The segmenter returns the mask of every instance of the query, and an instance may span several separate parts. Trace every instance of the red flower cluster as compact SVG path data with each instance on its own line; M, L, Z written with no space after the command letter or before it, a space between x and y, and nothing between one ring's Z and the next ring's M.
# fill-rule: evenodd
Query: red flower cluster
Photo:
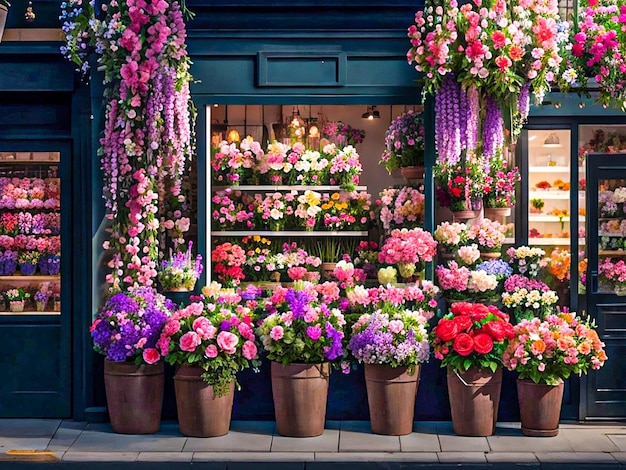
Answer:
M500 311L496 306L471 303L467 302L457 302L452 305L448 314L441 318L433 331L432 341L436 358L442 360L442 366L449 366L460 371L465 371L471 367L495 369L502 365L502 354L509 340L514 337L513 327L509 320L508 315Z

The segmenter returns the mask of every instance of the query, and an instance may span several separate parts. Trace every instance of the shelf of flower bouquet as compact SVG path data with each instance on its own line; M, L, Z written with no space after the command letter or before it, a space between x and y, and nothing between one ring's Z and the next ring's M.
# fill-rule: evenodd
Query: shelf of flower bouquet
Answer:
M535 215L531 214L528 218L528 222L561 222L565 223L570 221L570 216L565 216L561 218L555 215L541 215L543 214ZM581 215L577 218L579 222L584 222L586 217Z
M59 282L62 276L58 275L43 275L39 274L33 275L24 275L16 273L12 275L0 275L0 281L21 281L44 282Z
M50 164L58 164L60 161L60 152L0 152L0 164L7 163L13 164L17 163Z
M572 243L570 238L554 237L534 237L530 238L528 242L529 246L559 246L563 245L568 246ZM579 238L578 246L585 246L586 242L584 238Z
M562 190L539 190L537 191L529 191L529 199L537 199L560 200L569 200L571 197L571 192ZM585 199L585 191L578 191L578 195L579 199Z
M0 316L4 315L19 316L58 316L62 313L59 311L48 311L50 310L42 311L30 310L26 311L16 312L7 310L2 312L0 309Z
M211 189L216 191L228 189L232 190L249 191L304 191L308 190L323 191L348 191L340 186L334 185L241 185L219 186L214 185ZM367 191L367 186L355 186L353 191Z
M529 166L528 173L570 173L570 166ZM579 174L585 174L585 167L578 167Z
M367 237L369 233L366 231L310 231L300 230L278 231L255 231L253 233L260 236L267 237L339 237ZM250 235L252 232L248 230L241 230L237 231L212 231L210 236L221 237L237 237Z

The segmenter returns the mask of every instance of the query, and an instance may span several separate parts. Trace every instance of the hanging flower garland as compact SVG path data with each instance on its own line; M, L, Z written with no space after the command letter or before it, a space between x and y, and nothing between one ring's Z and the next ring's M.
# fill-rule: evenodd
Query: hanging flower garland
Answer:
M65 6L67 42L62 52L84 72L89 69L85 64L87 45L94 46L98 57L99 69L104 72L105 125L99 152L104 180L103 196L111 224L111 238L104 246L115 254L109 265L112 271L106 278L112 290L116 291L153 285L157 272L160 236L167 229L175 245L183 243L182 233L188 228L189 220L181 216L186 199L181 191L186 162L193 154L193 134L191 126L195 111L190 100L190 63L185 46L186 32L180 5L176 2L169 3L164 0L129 0L125 3L114 0L101 6L105 16L101 21L95 17L93 5L74 0Z
M561 62L558 40L558 6L556 0L487 0L471 0L460 5L456 0L427 0L424 10L416 12L415 23L408 30L411 46L407 54L408 62L423 74L423 96L435 95L436 128L435 133L440 183L445 186L448 176L455 173L459 165L464 168L478 165L487 175L492 158L501 158L504 146L515 141L528 115L531 93L539 103L554 81ZM464 192L469 196L473 191L468 186Z

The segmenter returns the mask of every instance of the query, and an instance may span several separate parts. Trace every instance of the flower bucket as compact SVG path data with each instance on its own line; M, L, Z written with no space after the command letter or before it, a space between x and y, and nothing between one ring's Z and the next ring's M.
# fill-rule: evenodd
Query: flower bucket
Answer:
M278 434L289 437L310 437L323 435L325 420L330 370L330 363L310 364L293 364L283 365L277 362L271 362L271 380L277 430Z
M11 312L23 312L24 310L25 303L22 299L21 301L10 301L9 304L9 308Z
M480 258L485 260L498 259L501 257L501 252L480 252Z
M511 207L497 208L490 208L484 207L484 214L485 218L492 220L496 220L505 218L511 215Z
M425 166L408 166L406 167L401 167L400 170L402 177L408 180L424 179Z
M229 432L234 396L234 380L230 385L229 393L224 396L216 397L212 386L205 382L202 377L203 369L199 367L180 366L174 377L175 391L179 428L182 435L196 437L215 437L224 435Z
M540 383L538 384L529 379L523 380L518 379L517 384L518 398L520 409L521 426L522 434L534 437L552 437L558 435L559 431L559 421L564 390L564 383L561 379L559 384L555 386Z
M470 219L474 219L479 217L480 213L480 211L468 210L464 210L460 211L453 211L452 213L453 217L453 221L466 221Z
M45 309L47 302L41 301L36 301L36 310L39 312L43 312Z
M502 381L502 369L498 368L494 374L489 370L471 368L463 373L457 372L448 367L447 379L448 391L454 432L458 435L465 436L489 436L494 434L497 419Z
M122 434L147 434L156 433L160 427L162 405L164 389L164 367L162 362L152 365L142 365L138 366L130 362L117 362L105 360L104 365L104 375L107 405L113 431Z
M37 264L23 263L21 264L20 265L20 271L22 275L34 275L34 272L35 274L37 268Z
M365 364L364 369L372 433L386 435L404 435L412 433L415 403L420 378L421 366L417 365L413 375L409 375L407 367L398 367L394 368L389 366L376 364Z

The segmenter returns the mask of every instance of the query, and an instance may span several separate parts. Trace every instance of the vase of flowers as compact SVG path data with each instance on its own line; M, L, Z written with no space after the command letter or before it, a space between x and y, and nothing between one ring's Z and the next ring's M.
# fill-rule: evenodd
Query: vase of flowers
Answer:
M497 217L505 218L511 214L511 209L515 204L515 199L516 185L521 179L518 168L514 166L510 171L507 167L507 161L503 158L493 158L490 162L489 171L485 178L483 194L483 199L484 213L485 217L493 220Z
M482 219L479 224L472 225L469 229L468 234L468 242L477 244L482 257L491 258L501 256L502 245L505 240L506 226L496 221L492 221L488 219Z
M25 251L19 253L18 258L18 262L20 267L20 271L22 275L33 275L37 268L37 264L40 257L40 253L36 251Z
M18 252L8 249L3 252L0 252L0 275L12 275L16 272L17 268L17 262Z
M45 311L49 299L52 294L52 290L50 288L50 282L43 282L37 291L34 295L34 300L36 304L36 310L40 312Z
M607 359L603 343L599 338L592 321L582 319L573 312L563 311L553 313L541 318L523 319L514 328L514 334L503 356L503 363L509 370L518 372L517 385L520 409L522 433L527 436L544 437L556 436L559 431L559 419L563 394L563 381L573 374L584 375L590 370L599 370Z
M445 221L436 227L434 234L434 238L438 243L438 247L440 250L440 254L443 258L454 259L456 251L458 250L459 246L464 245L467 241L468 228L466 224L457 222L452 222L452 223Z
M422 179L424 174L424 122L421 114L413 110L408 111L396 117L391 123L385 135L385 149L379 163L385 167L390 174L395 169L400 168L404 179Z
M12 312L23 312L26 300L30 299L30 293L26 292L23 288L19 287L5 291L4 297L9 303L9 310Z
M229 432L235 388L240 389L236 374L249 367L258 368L258 350L254 334L253 317L250 307L242 303L242 297L231 290L224 290L220 284L214 282L202 289L202 300L194 302L174 313L165 326L157 344L168 363L178 367L174 378L179 427L184 436L205 437L221 436Z
M171 249L169 259L162 261L160 270L158 274L158 279L163 291L178 292L192 291L197 281L203 270L202 257L199 253L194 259L192 252L192 243L190 240L186 251L173 253Z
M271 376L277 431L280 435L292 437L309 437L321 435L324 429L329 379L331 365L341 360L344 355L343 344L345 320L341 311L336 307L328 305L310 282L296 281L291 288L279 288L262 304L261 309L270 314L263 318L257 330L271 365Z
M411 293L390 286L378 288L379 300L368 305L371 313L363 313L352 326L352 333L348 346L349 350L357 361L364 364L371 427L372 433L388 435L404 435L412 433L415 404L422 363L428 361L429 353L427 322L433 315L432 310L412 309L410 305Z
M440 319L431 336L435 357L441 361L441 365L448 368L447 380L454 433L466 436L489 436L495 432L502 378L502 358L509 341L513 336L513 327L509 322L508 316L493 306L464 302L453 303L446 315Z
M416 228L409 230L405 228L392 230L389 237L385 241L380 249L378 262L385 265L397 266L400 276L409 283L415 277L421 277L420 273L424 271L426 262L431 262L436 254L437 244L432 235L420 228Z
M148 434L158 432L160 425L164 380L164 371L161 352L155 345L168 318L174 308L174 304L151 288L143 287L131 292L120 292L110 297L98 312L90 328L90 333L94 343L94 349L105 356L104 370L107 404L113 432L125 434Z

